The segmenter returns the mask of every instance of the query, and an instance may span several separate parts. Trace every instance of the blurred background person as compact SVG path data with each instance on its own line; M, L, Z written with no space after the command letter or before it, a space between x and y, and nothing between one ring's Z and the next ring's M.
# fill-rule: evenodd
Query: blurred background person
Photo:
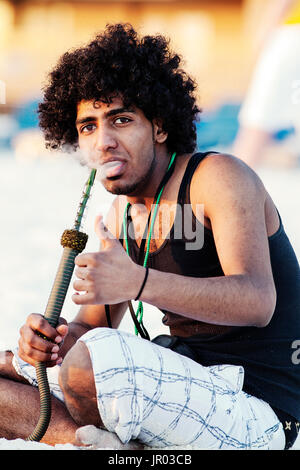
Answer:
M248 165L257 168L263 161L266 150L277 133L295 134L297 136L295 148L296 157L299 161L300 149L299 142L300 126L300 0L272 0L267 3L263 19L264 28L262 33L258 34L257 51L260 51L249 86L238 116L239 130L233 148L232 153L245 161Z

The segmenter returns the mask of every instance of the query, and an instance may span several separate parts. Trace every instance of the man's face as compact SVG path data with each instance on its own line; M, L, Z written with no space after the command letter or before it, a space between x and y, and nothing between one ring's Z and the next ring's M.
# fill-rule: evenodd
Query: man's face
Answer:
M125 108L121 98L114 98L111 104L91 101L81 101L77 107L76 127L78 132L78 140L80 149L88 166L97 169L98 176L106 189L113 194L136 194L141 190L151 175L155 166L155 148L153 140L153 125L145 116L141 110L135 107Z

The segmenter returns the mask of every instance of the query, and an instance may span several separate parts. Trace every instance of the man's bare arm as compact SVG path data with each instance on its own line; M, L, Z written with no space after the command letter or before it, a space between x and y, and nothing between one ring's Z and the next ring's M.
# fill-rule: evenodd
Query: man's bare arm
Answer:
M271 268L264 210L265 191L259 179L243 164L231 156L214 155L204 160L199 166L194 176L191 188L191 203L204 203L205 215L210 221L219 258L225 276L209 278L194 278L162 272L150 269L148 279L140 300L142 300L163 309L197 320L215 324L243 326L247 325L264 326L269 322L275 308L276 294Z
M216 324L242 326L250 325L265 326L269 321L274 311L276 300L276 294L271 267L265 213L265 203L267 194L261 182L255 173L240 160L231 156L219 154L207 157L198 167L193 177L191 187L191 205L204 204L204 216L210 222L218 255L224 276L205 278L194 278L150 269L148 279L140 299L161 309L171 311L195 320ZM73 300L77 305L100 304L117 304L135 298L145 276L145 268L136 264L126 254L115 237L109 236L102 221L98 219L98 234L103 243L103 251L79 255L75 261L78 267L76 271L80 280L74 283L79 293L73 296Z

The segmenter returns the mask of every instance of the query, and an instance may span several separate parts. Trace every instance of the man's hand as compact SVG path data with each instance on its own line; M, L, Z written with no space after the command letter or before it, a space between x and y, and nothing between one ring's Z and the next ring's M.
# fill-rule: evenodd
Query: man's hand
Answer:
M34 366L36 361L43 362L45 363L46 367L52 367L62 362L62 357L59 356L60 349L68 332L67 322L62 318L59 319L59 325L54 329L43 316L39 314L30 314L27 319L25 324L20 329L19 349L18 354L24 361Z
M124 250L120 243L105 226L101 216L97 216L95 223L95 230L101 242L101 251L94 253L87 253L78 255L75 259L76 270L75 274L78 279L73 284L74 290L79 291L72 296L74 303L79 305L114 304L120 303L135 298L144 276L144 268L134 263Z

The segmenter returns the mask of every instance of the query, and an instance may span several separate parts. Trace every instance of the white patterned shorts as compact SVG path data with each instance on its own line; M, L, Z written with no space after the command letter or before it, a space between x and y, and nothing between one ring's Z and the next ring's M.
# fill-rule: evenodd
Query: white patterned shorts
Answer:
M205 367L171 350L155 344L126 332L107 328L95 328L79 338L87 347L91 358L95 380L99 413L107 430L115 433L124 444L136 438L147 446L160 448L174 446L209 449L284 449L285 439L281 423L269 405L265 402L242 391L244 372L241 366L223 365ZM15 351L13 363L18 373L24 376L31 384L36 385L35 368L21 360ZM58 384L59 365L48 369L49 385L54 396L63 401L63 395Z

